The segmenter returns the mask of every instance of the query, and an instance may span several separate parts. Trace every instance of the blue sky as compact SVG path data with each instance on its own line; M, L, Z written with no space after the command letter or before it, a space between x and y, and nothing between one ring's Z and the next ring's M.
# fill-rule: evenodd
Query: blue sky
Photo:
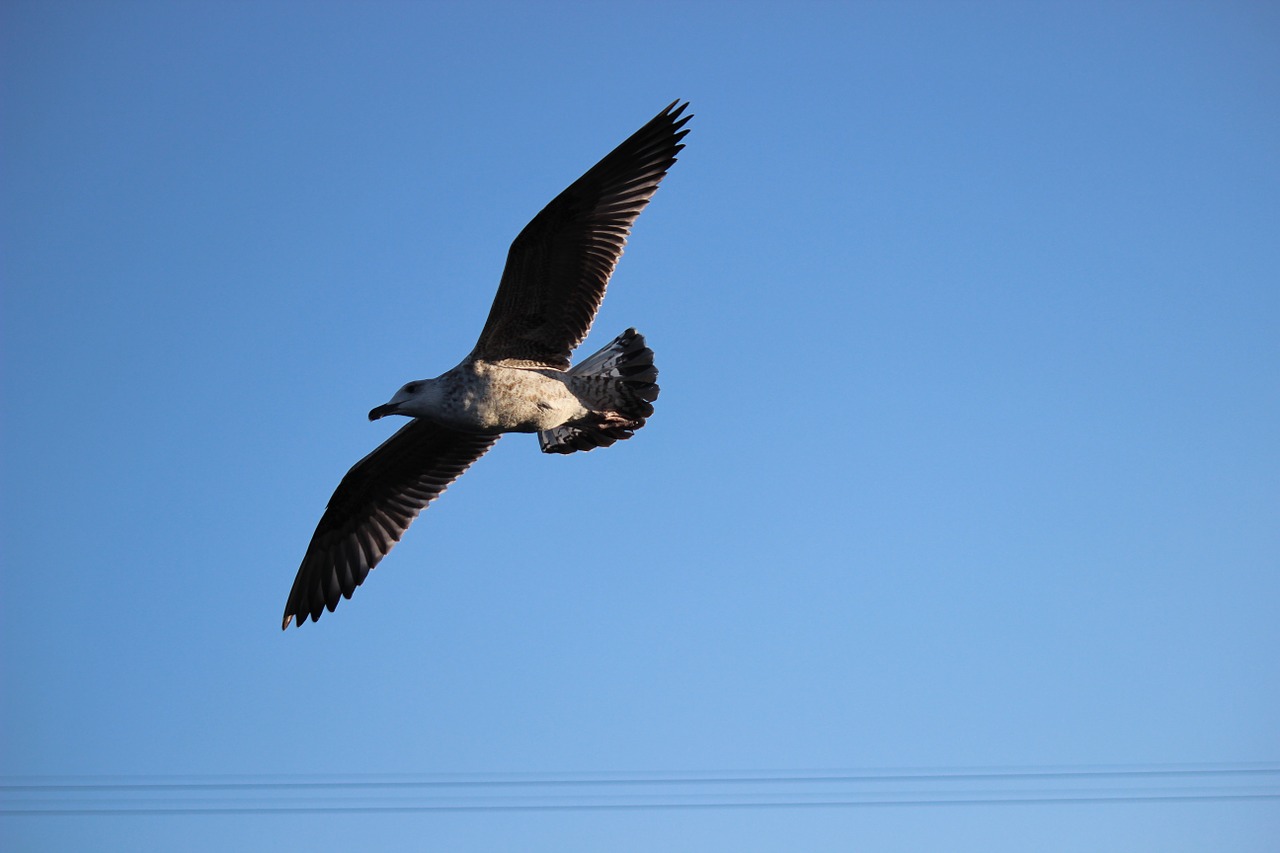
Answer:
M7 2L0 11L2 522L0 769L9 784L142 781L511 780L839 771L1280 766L1280 157L1280 13L1269 3L470 4ZM396 426L364 417L405 381L439 374L469 351L487 313L510 239L555 194L675 97L693 102L689 145L637 225L585 353L634 324L656 349L663 390L656 415L633 441L587 455L544 457L531 437L509 436L432 506L350 602L299 631L279 632L280 613L305 545L338 478ZM1273 851L1280 799L778 808L0 817L0 839L9 850L263 849L648 850ZM1198 791L1277 791L1275 774L1191 777ZM1074 785L1132 795L1148 783L1106 775ZM209 791L212 805L265 802L260 788ZM739 783L702 783L698 803L737 795ZM586 783L558 802L578 806L614 790ZM180 794L165 787L129 802L168 808ZM468 794L487 809L511 791L482 785ZM294 789L295 802L323 810L322 794ZM1058 789L1065 782L1022 779L1020 791ZM344 787L337 803L386 792ZM8 790L4 809L39 792ZM957 789L981 800L992 781Z

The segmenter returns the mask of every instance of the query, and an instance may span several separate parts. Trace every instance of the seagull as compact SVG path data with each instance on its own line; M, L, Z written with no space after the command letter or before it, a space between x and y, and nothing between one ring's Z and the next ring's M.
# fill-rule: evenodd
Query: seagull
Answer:
M412 419L347 472L331 497L303 557L285 607L282 628L316 619L351 595L395 545L421 511L508 432L537 433L542 452L565 454L608 446L632 436L653 413L659 391L653 353L636 329L628 329L599 351L571 367L570 356L589 331L632 226L684 146L687 102L675 101L552 200L513 240L493 304L476 346L459 365L435 378L406 383L388 402L369 411L370 421L394 414Z

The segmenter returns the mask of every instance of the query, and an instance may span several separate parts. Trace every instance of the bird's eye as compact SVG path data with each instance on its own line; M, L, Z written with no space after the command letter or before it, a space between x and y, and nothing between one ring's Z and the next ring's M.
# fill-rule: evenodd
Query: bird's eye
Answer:
M404 391L409 394L415 394L418 390L421 384L417 382L412 382L404 385Z

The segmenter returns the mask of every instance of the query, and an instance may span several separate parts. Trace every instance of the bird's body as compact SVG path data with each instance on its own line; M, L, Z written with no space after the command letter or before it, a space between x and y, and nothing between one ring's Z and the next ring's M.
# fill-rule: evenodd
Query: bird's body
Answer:
M371 420L394 414L413 419L349 471L333 494L308 547L286 604L283 626L316 618L348 597L398 541L418 513L505 433L536 433L544 453L568 453L613 445L643 427L658 395L653 353L633 328L572 367L569 354L586 337L633 222L646 205L682 147L685 106L673 103L550 202L521 232L512 244L494 303L475 349L457 366L436 378L406 383L389 402L368 413Z
M543 431L582 420L590 414L591 408L581 395L584 383L572 374L551 368L509 366L499 363L469 359L437 378L410 383L387 404L388 412L427 419L445 427L472 432L490 434ZM370 414L381 417L380 407Z

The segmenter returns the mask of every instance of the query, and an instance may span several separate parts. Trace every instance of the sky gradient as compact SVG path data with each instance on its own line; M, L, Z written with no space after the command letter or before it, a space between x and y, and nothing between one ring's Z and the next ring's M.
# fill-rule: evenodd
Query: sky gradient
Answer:
M173 806L176 781L485 781L469 793L485 810L324 814L325 804L388 803L384 788L285 789L303 813L0 817L0 845L9 850L280 849L827 851L1272 851L1280 829L1277 773L1188 777L1203 795L1238 786L1273 798L1136 802L1154 784L1124 776L965 782L960 798L991 800L1004 791L1117 790L1127 798L1098 803L779 807L671 808L679 783L660 789L658 808L584 810L612 779L773 776L797 773L1280 766L1280 12L1270 3L123 3L9 2L0 7L0 501L0 772L8 785L63 784L88 776L163 786L130 801ZM475 344L514 234L559 191L676 97L692 101L688 146L637 224L583 356L634 325L656 351L662 389L655 416L633 440L587 454L542 456L533 437L508 436L420 517L350 602L299 630L278 630L286 593L322 508L344 471L398 426L365 418L404 382L443 373ZM524 779L571 780L566 809L493 810ZM958 787L876 780L809 785L813 799ZM203 792L214 807L253 808L264 789L232 787ZM698 803L737 795L748 782L703 783ZM5 791L0 810L55 795L27 787Z

